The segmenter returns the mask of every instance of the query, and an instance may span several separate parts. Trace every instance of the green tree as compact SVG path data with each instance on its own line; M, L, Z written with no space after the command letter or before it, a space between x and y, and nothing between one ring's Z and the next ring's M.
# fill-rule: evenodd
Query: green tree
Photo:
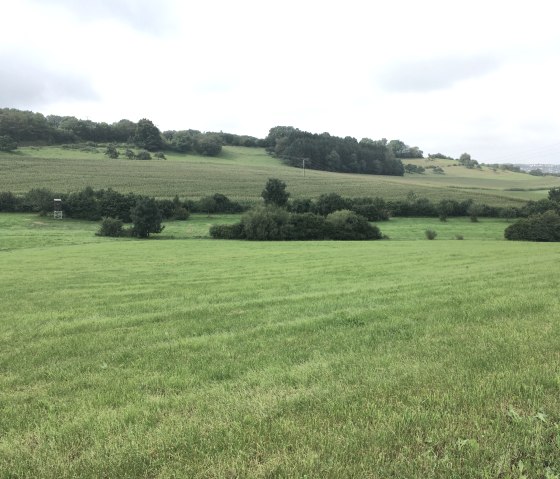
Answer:
M107 156L112 159L115 159L119 157L119 153L115 146L116 145L108 145L104 153Z
M548 199L555 202L559 202L560 204L560 187L553 187L555 188L551 188L548 193Z
M220 135L209 133L198 135L195 141L195 148L197 152L206 156L215 156L219 155L222 149L222 141Z
M163 140L159 130L149 119L141 119L137 124L133 140L134 144L139 147L149 151L155 151L163 149Z
M286 190L286 184L282 181L278 179L274 178L270 178L267 182L264 189L261 194L262 197L267 205L275 205L280 207L284 207L287 205L288 199L290 195Z
M7 135L3 135L1 136L0 137L0 151L4 151L8 152L11 151L15 151L17 148L17 143L11 136Z
M139 199L134 207L131 211L131 218L133 223L132 234L135 236L142 238L148 238L151 233L160 233L165 227L161 225L162 219L162 215L154 198L142 197L144 198Z

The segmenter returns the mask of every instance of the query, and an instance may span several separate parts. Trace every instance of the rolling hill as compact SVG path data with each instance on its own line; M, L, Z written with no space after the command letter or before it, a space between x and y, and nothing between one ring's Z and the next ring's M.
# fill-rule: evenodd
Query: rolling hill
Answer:
M336 192L344 196L378 196L388 199L404 198L410 191L436 201L443 198L466 199L497 206L519 205L528 200L543 198L551 187L560 186L560 177L540 177L488 168L468 169L450 160L407 160L403 162L442 167L444 174L439 174L428 168L424 174L407 174L403 177L337 173L307 169L304 177L303 170L284 165L281 160L269 156L264 149L226 146L219 157L169 153L166 160L137 161L120 158L110 159L104 156L102 147L67 150L59 147L22 147L15 153L0 153L1 191L23 193L33 188L48 188L56 192L71 192L90 186L96 189L109 187L122 192L134 192L160 197L171 197L178 195L182 198L195 199L218 192L240 201L258 201L263 187L269 177L276 177L286 182L292 197L317 197L324 193Z

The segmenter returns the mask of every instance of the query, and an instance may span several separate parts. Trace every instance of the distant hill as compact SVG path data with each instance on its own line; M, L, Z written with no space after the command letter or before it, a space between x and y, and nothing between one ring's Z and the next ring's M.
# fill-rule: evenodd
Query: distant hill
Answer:
M547 176L541 177L507 171L496 170L486 167L470 169L460 165L455 160L406 160L405 164L416 164L426 167L425 173L400 176L368 175L297 169L286 165L280 159L269 156L264 148L224 146L219 156L209 157L196 154L166 153L167 160L138 161L120 158L111 159L104 155L104 147L87 146L81 149L64 149L60 147L24 147L13 153L0 153L0 169L2 176L0 191L23 193L33 188L45 187L57 192L71 192L90 186L96 189L111 188L123 192L135 192L169 199L178 194L182 198L197 199L213 193L222 193L235 200L254 202L260 201L260 194L268 178L274 177L284 180L293 198L315 198L324 193L335 192L343 196L378 196L387 199L405 198L410 192L434 200L446 198L461 200L468 199L495 206L520 205L527 200L545 198L549 188L560 186L560 178ZM428 166L439 166L444 173L438 173Z

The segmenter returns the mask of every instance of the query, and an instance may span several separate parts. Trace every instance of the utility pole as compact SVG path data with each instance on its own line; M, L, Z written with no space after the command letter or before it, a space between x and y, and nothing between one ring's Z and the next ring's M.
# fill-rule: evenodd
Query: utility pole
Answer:
M305 159L302 159L303 176L304 178L305 176Z

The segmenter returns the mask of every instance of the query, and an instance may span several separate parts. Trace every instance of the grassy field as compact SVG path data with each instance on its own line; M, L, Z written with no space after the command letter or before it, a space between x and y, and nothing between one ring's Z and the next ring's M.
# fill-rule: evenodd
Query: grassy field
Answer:
M560 245L503 242L505 221L484 220L477 224L459 220L398 219L379 225L392 240L372 242L312 242L259 243L206 240L208 224L237 218L197 216L186 222L169 223L158 241L96 238L94 223L4 214L0 218L0 478L141 477L150 478L317 477L556 478L560 476L560 336L557 262L560 258ZM423 231L429 227L440 233L435 241L424 240ZM456 234L464 234L465 241L450 240Z
M194 155L167 154L168 160L139 161L122 159L109 159L102 154L103 148L94 153L75 150L66 150L56 147L26 147L13 154L0 153L0 191L23 193L34 187L45 187L57 192L75 191L90 185L96 189L110 187L122 192L131 191L159 197L171 197L178 195L183 198L197 199L214 192L222 193L236 200L257 201L268 178L276 177L285 181L293 197L317 197L323 193L336 192L344 196L380 196L386 199L402 199L411 191L434 200L445 198L468 199L497 206L522 204L526 200L544 198L551 187L560 186L560 178L534 176L490 169L472 170L456 165L452 161L442 162L445 174L440 176L428 170L424 175L416 174L400 177L346 174L307 170L304 179L302 170L284 165L277 159L270 157L261 148L225 147L220 157L212 158Z

